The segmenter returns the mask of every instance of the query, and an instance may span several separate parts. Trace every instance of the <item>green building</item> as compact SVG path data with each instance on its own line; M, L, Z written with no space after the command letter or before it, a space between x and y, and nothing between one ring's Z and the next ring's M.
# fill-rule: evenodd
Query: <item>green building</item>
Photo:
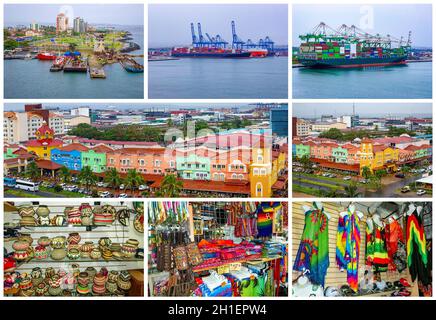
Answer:
M310 157L310 146L308 145L301 144L297 144L296 146L295 153L297 158L302 158L305 156Z
M96 152L95 150L91 149L90 150L82 152L81 151L81 156L82 168L86 166L89 166L92 170L93 172L98 173L104 172L106 169L106 153L100 152Z
M334 162L339 163L347 163L348 154L348 150L340 146L336 148L332 148L332 156L334 160Z
M197 180L210 180L210 158L206 157L199 156L195 154L191 154L185 157L179 156L176 157L176 167L180 177L184 179Z

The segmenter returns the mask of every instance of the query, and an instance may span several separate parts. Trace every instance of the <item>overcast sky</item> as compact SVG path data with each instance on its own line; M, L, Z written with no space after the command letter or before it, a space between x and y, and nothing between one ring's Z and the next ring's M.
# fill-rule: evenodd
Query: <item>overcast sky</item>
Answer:
M432 105L427 103L355 103L355 113L361 116L384 116L388 115L393 116L397 115L408 116L430 116L432 113ZM293 116L300 117L307 117L311 118L318 117L322 115L331 115L335 116L350 115L353 113L353 103L293 103Z
M5 25L8 26L19 24L27 25L33 22L38 23L44 23L55 24L57 14L62 12L70 16L69 23L72 27L73 17L81 17L90 24L108 24L131 25L144 25L144 13L142 4L92 4L88 5L76 4L69 5L29 4L9 4L4 6L4 17Z
M70 109L79 107L84 106L89 107L93 109L113 109L117 110L136 109L142 109L149 110L152 108L169 109L194 108L218 108L229 107L250 108L249 104L237 103L191 103L164 104L160 103L144 103L140 104L130 103L123 104L119 103L112 104L94 103L43 103L43 108L51 108ZM5 103L5 111L24 111L24 103Z
M231 26L231 21L234 20L236 25L236 32L241 39L245 41L250 38L253 42L258 42L260 38L264 38L268 36L279 45L286 45L288 41L288 36L287 5L273 4L241 4L234 5L228 4L224 5L216 4L200 5L194 4L170 5L159 4L159 5L149 5L149 47L183 45L188 45L192 42L190 26L191 21L195 24L196 33L198 37L197 26L197 22L201 23L203 36L207 32L211 37L218 34L228 42L230 43L232 39Z
M412 46L419 47L432 47L432 10L431 5L425 4L416 4L408 5L398 4L392 5L388 4L384 5L341 5L293 5L293 46L298 46L300 43L298 36L312 31L322 21L333 28L337 29L340 25L345 24L349 26L353 24L371 34L391 35L398 38L402 36L406 39L409 31L412 31ZM371 27L365 27L367 14L361 12L368 12L368 8L373 8L373 23L367 24Z

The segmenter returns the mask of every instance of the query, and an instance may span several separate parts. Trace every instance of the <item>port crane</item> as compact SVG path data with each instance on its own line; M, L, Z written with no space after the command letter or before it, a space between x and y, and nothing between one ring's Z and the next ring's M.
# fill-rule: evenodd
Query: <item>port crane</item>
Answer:
M360 43L364 47L370 48L371 47L379 47L389 49L391 49L393 43L398 44L398 47L410 47L411 42L410 41L411 32L409 32L409 37L406 46L403 46L403 38L399 39L389 35L383 36L379 34L372 35L354 25L348 26L344 23L336 29L329 26L323 22L321 22L314 28L312 32L304 35L300 35L299 38L304 41L308 42L321 43L319 42Z
M232 19L231 23L232 35L232 48L235 49L243 49L245 42L240 39L236 33L236 30L235 23Z
M211 37L207 32L205 34L206 38L204 37L202 32L201 23L197 23L198 37L197 36L195 32L195 30L194 23L191 23L192 47L199 47L203 48L204 47L225 48L228 44L218 33L215 37Z

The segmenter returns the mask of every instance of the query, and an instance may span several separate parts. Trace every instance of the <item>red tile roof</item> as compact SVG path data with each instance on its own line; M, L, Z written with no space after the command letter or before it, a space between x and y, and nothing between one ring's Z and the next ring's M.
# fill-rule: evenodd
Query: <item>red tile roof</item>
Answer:
M68 152L73 151L79 151L84 152L82 151L87 151L90 149L79 143L73 143L66 146L64 146L60 148L58 148L59 150Z
M318 163L321 167L335 169L350 171L355 172L360 172L360 168L359 164L350 165L348 164L340 163L336 163L325 160L319 159L313 159L313 161Z
M92 150L98 153L107 153L113 151L113 149L105 145L102 144L95 147L89 149Z
M37 160L36 163L38 167L39 168L43 169L54 170L58 169L62 167L62 165L56 163L49 160Z
M26 146L29 147L44 147L46 146L59 147L63 145L63 141L58 139L44 139L42 140L31 140L26 143Z

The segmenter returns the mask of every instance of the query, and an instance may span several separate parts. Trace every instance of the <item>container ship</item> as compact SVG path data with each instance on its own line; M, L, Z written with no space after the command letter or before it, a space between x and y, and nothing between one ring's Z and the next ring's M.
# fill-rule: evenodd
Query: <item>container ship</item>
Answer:
M180 47L172 48L171 55L173 57L184 57L207 58L249 58L252 54L248 51L232 49L227 49L207 47L201 48Z
M307 67L314 68L356 68L377 67L401 65L405 65L411 48L410 33L407 42L404 44L402 39L396 39L390 36L384 37L379 35L373 36L354 26L349 27L345 25L336 30L321 22L312 33L298 36L302 42L299 48L298 58L298 62Z

